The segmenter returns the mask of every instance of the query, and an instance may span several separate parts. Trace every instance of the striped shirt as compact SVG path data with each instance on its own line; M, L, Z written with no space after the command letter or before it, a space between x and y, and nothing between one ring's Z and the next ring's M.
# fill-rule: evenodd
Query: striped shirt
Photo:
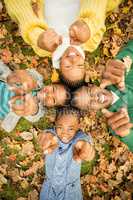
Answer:
M3 120L10 111L10 108L9 103L8 103L11 98L12 96L13 98L14 94L13 92L9 90L9 86L4 82L0 81L0 120Z

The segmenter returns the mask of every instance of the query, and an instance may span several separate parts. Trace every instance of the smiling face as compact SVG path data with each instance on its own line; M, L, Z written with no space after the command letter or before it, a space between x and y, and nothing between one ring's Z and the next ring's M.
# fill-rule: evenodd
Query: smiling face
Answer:
M73 114L65 114L61 116L57 119L56 124L56 129L58 137L60 138L62 142L66 143L70 142L75 135L79 128L79 121L77 116Z
M43 101L44 106L51 107L56 106L60 106L64 105L67 99L68 97L69 99L69 95L68 92L64 86L60 84L50 84L52 85L45 86L38 94L38 98L39 98L42 103Z
M62 57L60 63L60 67L61 73L64 79L66 79L66 81L71 82L78 82L84 79L85 74L84 59L83 57L76 48L72 47L69 47L65 52Z
M74 99L72 101L72 105L80 109L85 110L89 109L90 110L97 110L108 107L112 102L113 101L112 94L108 91L105 89L101 89L100 87L94 86L90 86L88 87L84 86L80 88L75 92Z

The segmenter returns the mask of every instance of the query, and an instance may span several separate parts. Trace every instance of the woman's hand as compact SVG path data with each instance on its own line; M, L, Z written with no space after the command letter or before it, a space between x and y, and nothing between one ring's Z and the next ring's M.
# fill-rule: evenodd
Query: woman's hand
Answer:
M11 76L10 74L7 78L7 83L11 86L11 90L15 92L18 95L22 95L28 92L29 92L34 89L37 88L37 84L36 80L34 80L32 76L25 70L17 70L13 72L12 71Z
M46 50L50 52L54 52L58 46L62 43L62 37L55 32L54 29L50 28L48 29L42 33L40 35L38 39L38 46L42 49Z
M102 111L106 118L107 118L107 122L108 124L116 134L122 137L123 137L127 136L130 132L130 130L133 126L132 122L131 124L130 121L129 116L126 108L121 108L120 111L113 113L115 112L111 112L106 109L103 109Z
M71 25L69 30L70 42L72 45L79 45L83 43L87 42L87 41L90 37L90 30L87 24L84 22L80 20L79 20L75 22Z
M124 90L125 88L125 73L126 67L124 63L122 61L118 60L109 60L106 65L106 68L103 74L103 79L100 86L102 88L104 88L110 85L112 85L112 84L117 86L120 90Z
M38 110L38 105L37 98L32 96L30 95L32 94L28 94L24 96L18 96L12 97L11 101L10 99L10 104L11 108L13 111L14 112L18 115L21 116L27 116L36 114Z

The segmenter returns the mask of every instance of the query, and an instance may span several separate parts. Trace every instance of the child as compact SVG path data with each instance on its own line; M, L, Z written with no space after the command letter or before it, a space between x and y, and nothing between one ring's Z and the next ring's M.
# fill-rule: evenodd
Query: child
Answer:
M133 131L132 127L133 119L133 100L132 102L133 94L133 40L130 40L123 50L122 49L116 57L116 60L112 60L107 63L106 69L103 75L103 80L100 87L94 86L82 87L75 92L74 97L71 104L81 109L91 109L96 110L103 109L103 112L108 119L108 124L112 129L111 131L113 135L117 135L117 137L129 147L129 150L133 152ZM105 109L103 108L109 108L109 111ZM108 87L105 89L103 88Z
M61 80L67 85L72 88L74 88L78 87L83 83L85 76L85 69L84 64L85 56L84 52L80 46L72 45L70 45L70 43L69 38L65 37L67 38L63 38L63 42L55 51L52 56L53 67L57 69L59 69L60 77Z
M46 86L43 85L43 79L41 75L36 71L33 69L21 70L17 70L13 72L5 65L1 62L0 63L0 120L2 120L2 122L1 127L5 129L5 130L9 132L13 130L15 127L17 123L22 116L26 118L28 120L32 122L38 121L40 117L43 117L45 110L44 106L48 107L57 106L61 106L65 104L70 97L69 92L65 86L60 84L54 84Z
M56 125L54 129L45 130L43 134L41 134L39 138L39 142L46 156L45 160L46 166L46 175L47 179L44 182L42 187L40 196L40 200L75 200L73 199L79 200L83 200L82 195L80 183L80 173L81 161L84 160L86 161L94 159L95 152L92 144L92 140L91 136L84 133L79 129L79 112L73 108L68 107L60 109L58 113L56 118L55 125Z
M84 50L91 52L95 50L98 46L101 40L106 29L105 25L106 13L113 10L120 4L121 0L81 0L61 0L57 1L53 0L18 0L4 0L8 13L14 21L18 24L21 31L21 34L26 43L32 46L36 53L40 56L50 56L53 51L61 44L61 37L64 30L64 26L69 29L69 33L71 44L83 44Z

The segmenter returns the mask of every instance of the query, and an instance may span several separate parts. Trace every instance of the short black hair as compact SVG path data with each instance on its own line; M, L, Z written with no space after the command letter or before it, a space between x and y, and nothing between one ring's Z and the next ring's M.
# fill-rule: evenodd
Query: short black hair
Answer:
M65 88L66 92L66 98L64 104L64 106L70 105L69 104L71 100L71 93L70 88L63 84L61 85Z
M83 85L84 81L84 76L83 78L79 80L73 81L68 80L61 71L60 69L59 76L59 77L62 83L73 89L75 89Z
M77 101L76 94L77 92L81 92L79 91L83 89L83 88L87 88L88 87L84 85L84 86L79 87L78 89L72 92L71 97L71 102L70 103L72 107L82 110L82 113L85 113L83 115L86 113L88 113L86 112L90 110L87 108L83 109L79 108L78 104L77 106Z
M69 105L70 106L65 106L57 109L56 114L56 120L58 120L61 116L66 115L70 115L68 114L72 115L75 115L77 118L79 122L81 115L80 117L80 113L79 109L73 107Z

